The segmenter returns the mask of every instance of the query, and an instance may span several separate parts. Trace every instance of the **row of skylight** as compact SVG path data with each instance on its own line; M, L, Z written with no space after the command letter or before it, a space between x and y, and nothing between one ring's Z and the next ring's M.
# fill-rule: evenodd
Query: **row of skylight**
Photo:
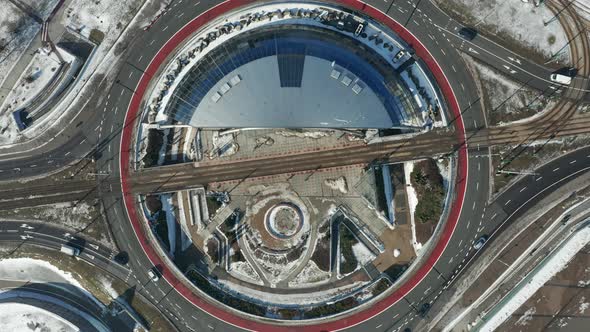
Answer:
M231 78L229 82L227 82L222 85L221 86L219 90L212 95L211 100L216 103L220 100L222 96L226 94L232 87L234 87L239 84L242 80L241 76L240 75L236 75Z
M361 93L364 88L364 85L360 79L348 74L345 74L343 69L336 67L334 63L332 64L333 68L330 75L332 79L339 80L344 86L349 87L353 83L352 90L357 95Z

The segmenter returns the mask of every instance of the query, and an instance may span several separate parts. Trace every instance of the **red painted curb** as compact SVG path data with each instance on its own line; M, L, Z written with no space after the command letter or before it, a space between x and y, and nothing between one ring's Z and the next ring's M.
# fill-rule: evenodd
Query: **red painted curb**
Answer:
M163 276L186 299L202 310L222 321L244 329L256 331L299 331L344 329L363 322L377 315L397 302L422 281L438 260L449 242L458 222L465 194L467 178L467 145L462 144L458 154L458 164L456 190L456 197L452 205L447 223L442 235L429 258L408 281L390 295L363 311L336 321L302 326L277 326L241 317L214 305L193 293L189 288L179 281L167 267L163 269ZM140 111L140 105L150 80L167 58L179 44L208 22L224 13L253 2L248 0L229 0L210 9L191 21L169 39L152 60L139 81L129 105L121 138L120 165L121 185L125 207L137 238L145 252L154 265L167 266L152 247L143 231L140 218L134 206L135 198L131 193L130 184L128 180L130 155L134 124L136 116ZM340 3L372 17L390 28L414 48L418 56L426 63L444 94L452 113L457 119L455 126L460 142L465 142L465 132L460 109L452 88L441 68L421 42L400 24L370 5L354 0L339 0Z

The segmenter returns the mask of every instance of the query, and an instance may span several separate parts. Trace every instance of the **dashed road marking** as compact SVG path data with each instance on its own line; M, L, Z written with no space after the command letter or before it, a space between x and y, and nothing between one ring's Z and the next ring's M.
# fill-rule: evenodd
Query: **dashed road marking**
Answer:
M505 206L509 204L511 201L512 200L508 200L505 204Z
M558 167L554 169L553 172L555 172L559 170L561 168Z
M573 164L577 162L577 160L574 160L569 163L572 164Z
M520 190L520 194L521 193L527 189L526 185L525 187Z
M540 181L543 177L541 176L535 180L536 182Z

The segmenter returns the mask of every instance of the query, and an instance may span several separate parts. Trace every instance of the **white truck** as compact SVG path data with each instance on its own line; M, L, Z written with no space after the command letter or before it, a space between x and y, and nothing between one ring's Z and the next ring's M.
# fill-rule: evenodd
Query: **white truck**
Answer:
M60 251L70 256L78 256L80 252L79 249L68 245L62 245Z
M566 85L567 85L571 84L572 78L572 77L560 74L552 74L550 77L551 81Z

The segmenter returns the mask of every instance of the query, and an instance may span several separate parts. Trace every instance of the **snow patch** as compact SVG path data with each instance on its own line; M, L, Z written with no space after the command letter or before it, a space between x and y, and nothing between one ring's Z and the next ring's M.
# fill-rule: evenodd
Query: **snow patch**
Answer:
M348 187L346 179L343 175L341 177L334 179L326 179L324 182L327 186L333 190L337 190L344 194L348 194Z
M360 264L362 266L374 260L375 256L363 243L359 241L352 246L353 254L354 254L356 259Z
M7 303L0 303L0 325L4 331L32 331L36 332L55 331L66 332L81 331L77 326L57 315L51 312L35 306L13 302Z

